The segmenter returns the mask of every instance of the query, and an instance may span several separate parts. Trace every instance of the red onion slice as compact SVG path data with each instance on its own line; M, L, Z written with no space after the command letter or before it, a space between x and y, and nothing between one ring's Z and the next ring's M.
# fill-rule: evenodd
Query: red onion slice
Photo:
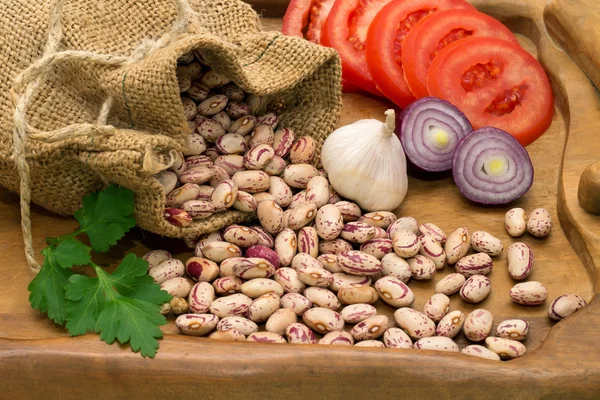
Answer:
M433 97L425 97L414 102L402 112L402 120L399 136L407 158L416 166L424 171L439 172L450 170L452 166L452 156L460 140L474 130L464 114L449 102Z
M505 204L521 197L527 192L533 183L534 171L529 155L523 146L510 134L500 129L492 127L483 127L463 137L454 153L452 166L454 180L462 194L471 201L482 204Z

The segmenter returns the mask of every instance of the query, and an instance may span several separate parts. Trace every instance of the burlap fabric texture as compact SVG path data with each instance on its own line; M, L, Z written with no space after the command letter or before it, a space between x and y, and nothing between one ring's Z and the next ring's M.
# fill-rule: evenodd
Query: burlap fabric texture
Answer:
M247 4L236 0L67 0L2 0L0 10L0 175L0 185L21 194L27 259L34 264L33 253L26 239L30 235L29 200L53 212L68 215L79 207L83 196L113 182L131 189L136 193L136 216L139 227L167 236L192 238L253 217L238 211L221 213L185 228L174 227L163 219L165 192L153 175L169 167L174 160L173 152L181 150L188 127L180 98L176 76L177 58L194 49L199 49L207 64L226 75L247 92L263 95L274 95L286 105L280 116L280 124L293 129L299 135L310 135L321 144L337 123L341 107L340 62L333 50L275 32L261 32L259 16Z

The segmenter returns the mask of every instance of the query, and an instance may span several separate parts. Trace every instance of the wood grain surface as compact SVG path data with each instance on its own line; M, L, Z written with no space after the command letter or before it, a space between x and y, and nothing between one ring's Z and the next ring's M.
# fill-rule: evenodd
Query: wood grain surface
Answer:
M481 304L469 305L452 295L451 308L468 312L476 308L486 308L495 315L495 324L506 318L522 317L531 322L531 337L526 340L528 354L520 359L500 363L459 355L413 350L341 348L326 346L273 345L249 343L223 343L178 335L172 323L162 328L166 335L155 360L144 359L123 346L107 346L94 335L73 338L29 307L27 286L32 276L25 263L20 234L17 196L0 189L0 255L0 398L27 399L37 396L80 399L93 393L106 398L182 398L187 397L265 399L270 398L328 397L489 398L597 398L600 391L600 351L597 342L600 319L600 218L582 210L577 200L577 186L582 170L600 155L600 140L593 140L600 127L600 114L594 89L585 75L567 55L556 48L545 33L543 18L546 0L481 0L474 3L483 11L497 17L518 34L522 45L538 57L549 72L556 98L556 113L551 128L543 137L528 147L535 169L535 181L530 193L510 206L528 209L547 207L556 223L552 234L544 240L526 235L519 239L533 247L536 263L530 280L543 282L549 289L549 301L562 293L578 293L592 304L566 320L554 324L546 315L546 307L524 307L513 304L507 293L514 283L507 274L505 254L494 260L492 295ZM503 218L507 208L481 208L464 200L450 177L426 177L410 175L408 195L397 215L410 215L422 222L433 222L448 232L462 225L472 231L485 230L502 239L505 247L515 241L504 232ZM141 255L149 249L167 248L183 261L192 254L181 242L162 238L136 229L100 261L107 265L117 263L128 251ZM361 118L382 118L388 102L358 94L345 94L341 126ZM33 211L34 237L37 251L44 247L44 237L63 235L77 227L72 219L56 217L34 206ZM451 271L447 269L438 274L432 282L410 282L417 299L413 307L421 310L437 281ZM269 15L280 15L286 1L254 1L257 10L274 5ZM263 19L264 29L279 29L280 19ZM390 316L394 309L378 304L379 311ZM457 340L462 347L467 341L462 337Z

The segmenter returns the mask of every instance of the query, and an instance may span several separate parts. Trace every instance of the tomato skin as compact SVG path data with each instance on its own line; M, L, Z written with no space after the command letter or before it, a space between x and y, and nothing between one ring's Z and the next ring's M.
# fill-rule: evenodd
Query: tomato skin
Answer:
M293 36L302 37L315 43L320 43L320 39L322 28L327 18L335 0L291 0L283 18L282 33L289 36Z
M282 33L285 35L290 36L305 37L303 32L308 23L308 19L312 0L291 0L283 18Z
M511 42L518 46L518 41L509 29L492 17L477 11L457 9L439 11L428 16L415 26L407 36L402 45L402 64L406 81L411 92L418 98L429 96L426 84L427 74L431 61L434 57L435 51L440 51L441 41L460 40L460 35L469 35L466 37L493 37Z
M493 126L509 132L524 146L530 144L542 135L551 124L554 111L554 99L549 81L543 68L532 55L517 45L496 38L474 37L454 42L442 50L432 62L427 75L427 86L430 94L448 101L458 107L469 119L474 129L486 126ZM489 66L488 74L482 66ZM481 80L476 79L483 76Z
M463 0L394 0L381 9L371 24L367 35L366 48L368 69L379 90L387 97L399 106L403 108L416 99L405 80L402 67L397 61L397 46L398 30L392 28L404 23L403 34L411 30L411 23L407 23L413 16L417 16L417 20L424 17L427 13L450 8L476 10L473 6Z
M360 36L357 32L362 32L372 22L368 18L391 0L380 0L376 1L366 0L336 0L331 10L321 35L321 44L335 48L338 52L342 61L343 77L346 81L368 92L381 96L380 92L371 78L366 62L364 46L361 50ZM357 22L353 22L353 16L357 15L359 9L367 18L357 18ZM352 43L348 38L355 36L359 39ZM353 23L360 26L349 26Z

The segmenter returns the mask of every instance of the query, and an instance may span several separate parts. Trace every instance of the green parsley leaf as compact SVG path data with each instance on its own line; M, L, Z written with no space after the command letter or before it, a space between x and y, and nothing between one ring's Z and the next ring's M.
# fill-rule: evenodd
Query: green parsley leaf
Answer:
M160 314L160 305L170 300L171 296L166 292L147 275L148 262L129 253L113 273L109 274L100 267L93 265L99 277L93 278L77 275L70 277L65 296L69 299L66 327L72 335L81 335L92 329L101 334L100 338L110 344L116 339L123 344L129 342L132 349L145 356L154 357L158 348L158 340L163 335L158 327L167 323L166 318Z
M70 268L75 265L87 265L91 262L91 258L90 254L91 248L82 243L76 239L71 237L59 242L56 248L48 247L51 251L58 265L63 268Z
M56 262L51 252L47 251L45 256L45 260L40 271L30 283L28 289L30 292L29 300L32 307L41 312L47 312L49 318L59 325L64 324L67 314L67 302L65 296L65 289L69 278L73 273L68 269L61 268Z
M133 196L133 192L127 189L115 185L111 185L102 191L90 194L83 198L83 206L75 213L75 217L80 225L80 231L86 233L90 240L92 248L96 251L107 252L111 245L115 245L119 239L123 237L125 233L135 226L135 219L133 215L134 205Z

